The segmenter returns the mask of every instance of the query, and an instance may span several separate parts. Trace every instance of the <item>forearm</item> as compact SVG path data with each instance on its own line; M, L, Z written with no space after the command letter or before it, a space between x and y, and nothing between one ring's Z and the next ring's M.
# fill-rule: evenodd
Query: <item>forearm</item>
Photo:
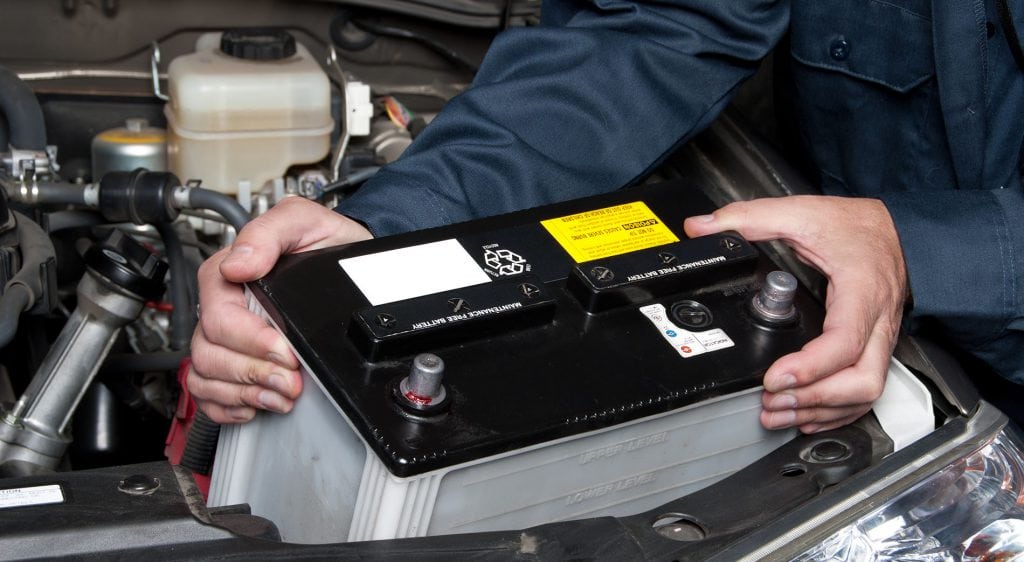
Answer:
M784 2L705 2L683 0L653 4L625 2L579 3L550 3L545 6L545 26L504 32L493 45L471 89L450 102L398 161L387 167L340 207L341 211L367 224L376 235L436 226L606 191L630 184L713 120L741 81L750 75L786 29L789 6Z

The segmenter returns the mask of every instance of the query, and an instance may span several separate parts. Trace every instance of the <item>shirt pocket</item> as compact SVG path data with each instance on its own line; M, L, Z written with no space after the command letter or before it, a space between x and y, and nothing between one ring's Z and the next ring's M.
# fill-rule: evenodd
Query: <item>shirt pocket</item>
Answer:
M934 66L931 36L930 9L926 2L910 1L899 3L874 0L804 0L794 2L791 29L791 52L794 59L803 64L883 86L898 92L906 92L921 84L934 74Z
M876 195L881 192L940 188L953 178L935 76L929 1L923 0L793 0L790 29L790 48L793 86L791 102L795 111L801 144L820 173L821 190L833 194Z

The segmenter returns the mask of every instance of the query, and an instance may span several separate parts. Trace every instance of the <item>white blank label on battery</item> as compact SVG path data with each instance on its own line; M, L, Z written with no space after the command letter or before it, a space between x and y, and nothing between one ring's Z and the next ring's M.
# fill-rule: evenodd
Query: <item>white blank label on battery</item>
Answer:
M46 485L30 487L7 489L0 490L0 509L18 507L51 504L64 502L64 496L60 486L56 484L51 485Z
M490 278L456 239L449 239L441 241L338 260L340 265L367 299L374 306L449 290L490 282Z

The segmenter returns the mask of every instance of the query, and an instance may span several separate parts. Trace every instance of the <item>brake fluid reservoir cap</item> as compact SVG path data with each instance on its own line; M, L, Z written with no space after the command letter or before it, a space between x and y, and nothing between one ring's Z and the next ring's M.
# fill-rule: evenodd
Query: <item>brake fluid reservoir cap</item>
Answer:
M254 27L250 28L238 28L225 31L221 37L220 48L222 52L230 56L246 60L278 60L290 57L296 53L296 43L294 37L287 31L281 28L265 27Z

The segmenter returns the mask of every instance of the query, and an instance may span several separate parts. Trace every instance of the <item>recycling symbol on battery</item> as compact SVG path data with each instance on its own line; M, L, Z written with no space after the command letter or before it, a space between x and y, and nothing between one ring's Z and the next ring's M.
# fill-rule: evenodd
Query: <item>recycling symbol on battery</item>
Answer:
M528 265L523 257L516 253L504 248L484 248L484 262L490 273L496 276L508 276L522 273L527 270Z

